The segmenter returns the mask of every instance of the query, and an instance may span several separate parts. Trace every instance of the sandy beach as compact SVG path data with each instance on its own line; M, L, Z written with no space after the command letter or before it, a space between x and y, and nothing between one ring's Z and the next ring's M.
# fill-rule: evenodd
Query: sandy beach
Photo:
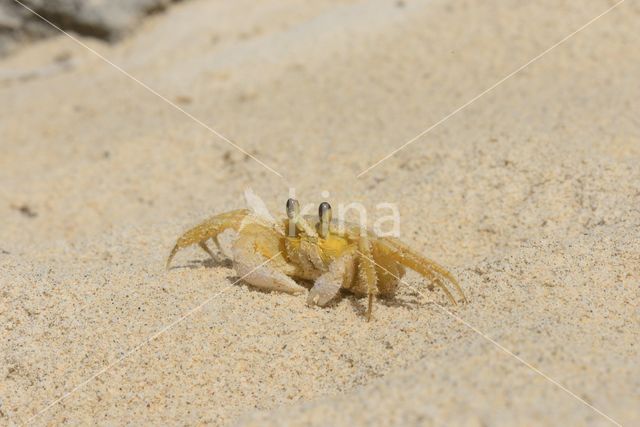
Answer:
M52 37L24 46L0 61L0 425L463 425L467 426L640 425L640 4L628 0L596 19L616 3L612 1L545 1L348 0L233 2L190 0L143 20L131 34L114 44L78 35ZM307 306L306 296L256 290L239 279L230 262L216 263L193 247L177 254L172 270L165 270L166 257L181 232L214 214L244 207L243 190L251 187L279 217L292 190L302 203L360 203L374 214L379 203L393 203L401 211L401 240L452 270L470 302L454 306L425 279L411 272L394 298L377 302L371 323L365 320L366 301L345 293L326 308Z

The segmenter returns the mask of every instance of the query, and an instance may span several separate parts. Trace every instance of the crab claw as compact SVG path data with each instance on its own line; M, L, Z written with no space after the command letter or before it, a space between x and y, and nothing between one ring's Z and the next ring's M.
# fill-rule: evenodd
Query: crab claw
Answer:
M329 270L316 279L313 286L309 292L307 299L307 304L312 305L324 306L330 302L339 292L344 283L351 283L354 272L354 265L355 255L353 251L348 251L332 262L329 266Z
M340 289L340 283L329 279L326 274L316 280L314 285L308 294L307 300L307 304L312 305L324 306L330 302L338 293Z

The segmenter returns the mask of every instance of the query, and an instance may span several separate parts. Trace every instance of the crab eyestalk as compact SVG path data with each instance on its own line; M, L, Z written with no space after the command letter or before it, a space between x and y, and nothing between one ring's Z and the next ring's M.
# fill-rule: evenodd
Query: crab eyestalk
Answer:
M289 198L286 203L286 209L287 217L291 220L292 220L298 215L300 211L299 202L293 198Z
M300 207L298 201L291 198L287 200L286 205L287 216L289 219L289 224L288 235L291 237L296 236L298 231L312 237L317 237L317 233L315 231L307 222L300 213Z
M330 204L327 202L322 202L319 206L319 220L320 218L319 227L319 234L321 238L327 238L329 234L331 220L332 218L332 213Z
M298 201L292 198L289 198L286 203L286 213L289 220L288 227L288 235L292 237L296 235L296 219L299 215L300 208Z

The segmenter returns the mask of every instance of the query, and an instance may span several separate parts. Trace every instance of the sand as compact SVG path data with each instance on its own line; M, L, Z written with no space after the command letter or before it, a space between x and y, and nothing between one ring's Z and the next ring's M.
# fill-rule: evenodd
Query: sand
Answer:
M29 46L0 62L0 424L265 425L640 425L640 63L639 4L627 1L358 179L358 174L611 6L613 2L423 1L210 2L193 0L147 20L127 39L113 46L85 38L78 39L283 176L275 174L64 35ZM378 202L396 203L401 212L401 239L450 268L461 282L470 303L456 306L413 273L394 299L377 303L371 323L364 320L365 301L346 295L327 308L307 307L304 296L260 292L240 281L229 263L213 263L196 248L180 252L171 271L164 271L165 258L180 232L212 214L241 207L247 186L263 198L274 213L281 214L291 187L302 202L362 203L373 213Z

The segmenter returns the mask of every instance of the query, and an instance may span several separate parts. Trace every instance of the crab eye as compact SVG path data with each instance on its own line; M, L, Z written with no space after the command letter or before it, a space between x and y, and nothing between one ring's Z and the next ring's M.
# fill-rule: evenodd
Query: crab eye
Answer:
M327 202L322 202L319 206L319 216L321 220L321 221L325 222L325 221L329 222L331 219L331 207L329 203Z
M292 199L294 198L289 198L286 203L286 209L287 215L289 219L294 219L295 215L299 209L299 205L297 201L298 200Z
M332 217L331 212L331 205L327 202L322 202L319 206L319 216L320 220L319 227L319 233L321 237L325 238L329 235L329 230Z

